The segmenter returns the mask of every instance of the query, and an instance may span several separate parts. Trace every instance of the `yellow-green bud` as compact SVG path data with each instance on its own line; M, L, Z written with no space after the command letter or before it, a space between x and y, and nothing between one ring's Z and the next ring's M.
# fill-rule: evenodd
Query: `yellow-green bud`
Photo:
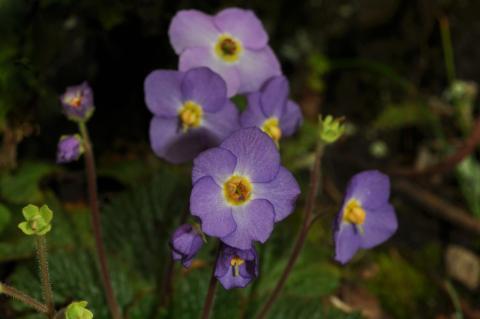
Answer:
M85 307L89 304L85 301L78 301L76 302L72 302L67 308L65 312L65 319L92 319L93 317L93 313Z
M34 205L30 204L23 208L22 213L26 221L20 223L18 226L26 235L35 235L39 236L44 235L51 230L51 221L53 217L53 213L46 204L39 208Z
M341 137L345 131L345 126L343 123L343 118L333 118L330 114L323 119L323 121L320 117L319 126L320 124L319 136L322 141L326 143L333 143Z

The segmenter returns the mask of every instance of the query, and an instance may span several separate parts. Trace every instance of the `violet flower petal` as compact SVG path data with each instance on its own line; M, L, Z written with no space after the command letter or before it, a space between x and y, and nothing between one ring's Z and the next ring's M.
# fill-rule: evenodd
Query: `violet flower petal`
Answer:
M261 22L253 11L236 8L228 8L218 13L213 19L215 24L222 32L231 34L240 40L244 46L250 49L260 49L266 46L268 41L268 36Z
M186 71L192 68L201 67L208 67L221 76L225 81L227 85L227 95L230 97L236 94L240 85L240 81L239 74L236 67L223 63L212 54L212 48L208 47L187 48L180 56L179 63L179 71Z
M151 121L149 133L151 146L156 155L172 163L178 164L192 160L195 156L205 149L215 145L217 141L208 131L203 128L190 129L187 133L183 133L179 127L177 118L166 118L154 116Z
M194 184L203 177L210 176L220 188L224 182L233 172L237 163L237 159L230 151L218 147L209 149L201 153L195 158L192 173L192 181Z
M274 116L280 119L283 113L288 99L289 91L289 87L288 80L283 76L277 76L273 77L266 82L261 92L261 106L264 114L268 114L268 117Z
M398 227L398 224L395 212L394 207L388 203L385 203L384 205L374 210L369 210L366 212L367 216L363 225L364 235L360 235L361 237L361 248L371 248L385 241L391 237L396 231Z
M282 74L279 62L270 47L268 46L260 50L255 50L245 49L238 63L234 66L237 69L240 81L240 86L237 93L241 94L253 92L259 90L264 82L271 77Z
M289 100L286 105L285 111L284 112L280 119L280 127L282 131L282 135L286 137L292 135L296 131L303 121L303 117L300 109L297 103L293 102L294 101Z
M215 112L224 107L227 101L227 89L225 81L217 74L205 67L201 67L197 68L191 69L185 73L181 85L181 90L184 101L190 100L199 104L205 112Z
M209 130L212 134L218 138L218 144L224 140L234 132L240 128L239 112L235 104L228 99L226 103L219 111L212 113L204 113L203 126L204 127Z
M375 209L383 205L387 202L390 195L390 184L388 176L376 170L369 170L356 174L350 181L347 187L346 197L347 199L354 198L358 200L364 209Z
M215 237L224 237L235 231L237 226L232 215L232 208L227 205L223 197L223 191L214 181L211 177L205 176L198 180L193 187L190 199L190 208L192 215L199 217L202 222L202 229L207 235Z
M280 155L274 143L270 137L257 128L247 128L236 131L225 140L219 147L229 150L237 157L237 165L234 172L243 176L247 176L252 182L267 182L271 180L277 175L280 165Z
M166 70L155 70L147 76L144 83L145 101L148 108L152 113L158 116L171 117L178 117L178 110L183 104L182 93L181 95L180 86L183 76L181 72Z
M170 41L176 53L178 54L182 53L185 49L195 47L208 47L216 41L220 33L214 23L212 17L198 10L181 10L175 15L172 20L169 27L168 33Z
M248 249L252 247L253 241L257 241L264 243L269 237L273 229L275 216L273 206L269 201L262 199L254 199L248 203L240 206L232 206L232 215L237 226L233 232L226 236L221 238L224 243L233 247L241 249Z
M273 205L275 213L275 222L278 222L282 220L292 213L294 208L296 199L300 193L300 188L293 175L288 170L283 167L280 167L278 174L272 181L265 183L254 183L255 198L260 198L268 200Z
M335 246L335 260L343 264L345 264L353 257L360 247L361 240L357 231L353 225L342 223L339 227L335 232L334 236Z

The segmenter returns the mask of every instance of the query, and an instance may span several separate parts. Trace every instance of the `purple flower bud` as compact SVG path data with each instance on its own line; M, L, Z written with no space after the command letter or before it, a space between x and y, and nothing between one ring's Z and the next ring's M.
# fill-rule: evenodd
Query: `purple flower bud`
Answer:
M88 120L88 119L92 114L94 110L93 92L87 82L83 82L82 84L75 86L71 86L67 88L65 92L60 98L64 111L65 115L71 120L79 122Z
M259 269L257 253L253 248L246 250L242 250L225 245L223 245L216 264L215 275L225 289L238 288L244 288L254 279L258 276Z
M66 163L71 162L76 160L83 154L84 150L82 143L82 138L77 134L73 135L65 135L60 138L57 149L57 163Z
M199 232L200 231L195 229L192 225L188 224L184 224L177 228L170 240L170 244L172 251L172 256L175 261L180 260L184 267L186 268L190 267L192 260L204 244L203 238Z
M398 227L394 207L389 203L390 187L389 177L376 170L371 170L358 173L352 177L348 185L343 204L335 223L334 239L335 245L335 260L343 264L347 263L359 249L367 249L378 245L385 241L393 235Z

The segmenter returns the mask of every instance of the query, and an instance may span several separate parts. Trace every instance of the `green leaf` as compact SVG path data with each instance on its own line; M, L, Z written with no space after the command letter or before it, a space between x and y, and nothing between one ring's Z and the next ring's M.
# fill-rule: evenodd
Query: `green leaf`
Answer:
M469 156L458 165L456 169L457 175L461 190L467 202L469 208L477 218L480 218L480 164L473 156Z
M431 123L436 120L426 105L417 101L409 101L398 104L391 104L386 106L372 124L372 130L393 130L415 125L423 125Z
M0 204L0 234L10 222L11 218L11 213L9 209L5 206L2 204Z
M33 203L42 202L44 195L39 187L39 183L43 177L51 173L56 169L55 166L43 163L26 162L13 173L7 173L7 172L0 176L0 193L6 200L16 204L23 204L29 202Z

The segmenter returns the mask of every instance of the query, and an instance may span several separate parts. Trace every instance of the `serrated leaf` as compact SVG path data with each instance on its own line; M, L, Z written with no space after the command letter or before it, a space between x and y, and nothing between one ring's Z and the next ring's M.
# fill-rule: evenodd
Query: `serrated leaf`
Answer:
M17 204L32 203L37 203L42 201L44 197L39 187L39 183L43 177L51 173L56 169L55 166L43 163L31 162L26 162L13 173L4 173L0 178L0 193L9 202Z

